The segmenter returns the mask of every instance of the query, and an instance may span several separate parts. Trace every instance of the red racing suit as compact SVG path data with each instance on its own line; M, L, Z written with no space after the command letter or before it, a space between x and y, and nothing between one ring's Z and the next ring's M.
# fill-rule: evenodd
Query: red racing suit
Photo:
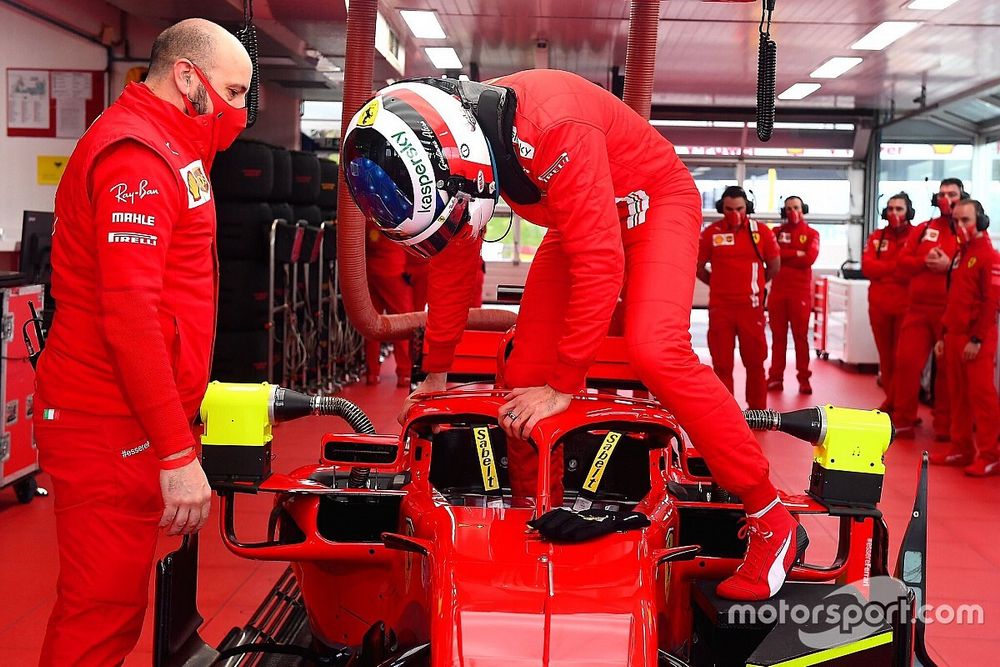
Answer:
M993 247L988 234L983 232L961 247L952 267L947 305L943 318L945 361L951 394L951 435L952 451L973 456L978 453L979 457L994 461L1000 458L998 439L1000 435L1000 402L994 382L998 332L997 328L998 294L1000 287L1000 256ZM962 355L965 347L973 337L982 342L974 360L966 361ZM975 446L973 442L973 426L975 426Z
M408 282L412 290L413 306L416 311L424 311L427 305L427 299L429 267L429 260L406 252L405 263L405 272Z
M585 377L606 334L624 283L625 337L634 370L650 390L679 420L723 487L741 495L749 511L766 506L777 494L768 479L768 464L734 400L709 369L700 364L691 347L689 328L702 200L690 174L667 141L641 117L608 92L572 73L532 69L491 82L512 89L517 97L515 148L522 167L544 195L537 205L512 205L516 213L548 230L531 265L519 312L513 350L505 369L505 382L511 387L549 386L566 393L583 389ZM428 371L447 371L466 320L473 281L456 280L455 276L473 276L479 265L479 243L453 241L431 261ZM508 442L511 480L515 495L534 496L537 475L533 450L527 442ZM557 503L561 497L561 457L557 456L552 492Z
M908 280L897 267L897 260L913 227L908 221L895 228L888 225L870 235L864 249L862 259L862 272L870 282L868 293L868 311L872 330L879 357L879 366L882 385L887 397L883 407L891 413L896 350L903 319L908 301Z
M908 303L899 334L892 399L894 423L898 426L910 426L916 423L921 373L926 364L934 344L941 336L941 321L947 301L947 273L934 273L926 267L925 260L932 249L938 248L950 258L954 257L957 247L956 238L949 218L939 217L916 226L907 238L907 242L897 260L898 271L908 283ZM933 428L936 436L947 438L950 428L950 414L947 371L943 363L936 366L934 391Z
M734 395L733 376L735 347L738 339L741 358L746 369L746 399L749 409L766 409L766 385L764 362L767 356L767 345L764 327L765 277L765 263L776 259L780 252L773 233L767 226L748 219L736 226L730 225L725 218L710 225L701 233L697 265L711 264L710 278L708 343L714 370L730 393Z
M769 375L769 381L782 381L786 364L787 336L790 327L796 355L796 372L799 383L807 383L811 375L809 368L809 320L811 312L813 284L811 268L818 256L820 247L820 233L802 219L798 222L787 222L774 231L780 251L781 268L773 280L767 302L772 339L771 365Z
M369 288L374 308L379 313L408 313L413 311L413 290L404 277L407 252L400 246L382 235L372 223L368 223L366 230L366 263ZM396 363L397 384L408 384L412 365L409 339L393 341L393 352ZM380 355L381 341L366 338L365 346L367 373L369 383L377 382L381 368Z
M159 459L196 444L190 427L207 385L214 337L217 294L216 221L209 172L215 149L208 117L190 117L154 95L144 84L130 84L119 98L82 137L70 159L56 194L52 260L52 293L59 307L38 367L33 426L43 467L52 475L60 559L57 598L42 650L41 665L119 665L140 635L162 504Z

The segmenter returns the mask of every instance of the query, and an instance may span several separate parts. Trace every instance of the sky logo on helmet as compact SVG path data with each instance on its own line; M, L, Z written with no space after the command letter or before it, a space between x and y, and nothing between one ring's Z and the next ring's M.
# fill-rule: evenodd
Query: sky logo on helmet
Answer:
M400 155L411 162L417 176L420 199L418 212L425 213L431 211L434 203L433 189L434 179L420 153L416 147L410 142L403 131L391 135L393 139L399 148Z
M377 97L369 101L361 111L358 122L358 127L370 127L375 123L379 110L379 98Z

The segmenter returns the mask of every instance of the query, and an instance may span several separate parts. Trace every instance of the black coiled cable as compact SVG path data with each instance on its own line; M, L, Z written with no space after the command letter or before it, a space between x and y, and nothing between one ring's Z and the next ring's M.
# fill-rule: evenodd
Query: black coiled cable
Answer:
M757 100L756 119L756 130L758 138L763 142L769 141L773 132L775 116L776 72L776 64L777 50L776 42L770 38L771 19L774 7L774 0L763 0L764 7L759 27L760 39L759 43L758 58Z
M246 50L251 60L252 66L252 76L250 86L246 95L247 127L252 127L257 120L259 97L259 62L256 30L253 24L253 13L252 0L244 0L244 23L242 28L235 34Z

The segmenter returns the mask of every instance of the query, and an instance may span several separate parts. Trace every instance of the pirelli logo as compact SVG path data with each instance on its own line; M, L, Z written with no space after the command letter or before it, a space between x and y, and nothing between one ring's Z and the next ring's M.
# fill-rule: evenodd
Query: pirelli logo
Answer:
M110 232L108 235L108 243L121 243L153 246L157 245L158 239L155 235L127 232Z
M614 450L621 438L623 434L613 431L609 431L598 450L582 488L591 493L596 493Z
M544 183L548 183L551 179L561 171L570 160L567 152L563 152L550 167L543 172L538 178L538 180Z
M489 433L488 427L473 427L473 432L475 445L481 468L481 472L485 491L489 492L499 490L499 482L496 461Z

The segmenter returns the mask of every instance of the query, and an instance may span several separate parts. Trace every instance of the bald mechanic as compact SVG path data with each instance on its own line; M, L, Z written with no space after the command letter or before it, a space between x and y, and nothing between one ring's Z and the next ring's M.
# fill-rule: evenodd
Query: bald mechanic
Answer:
M708 367L700 364L691 347L689 328L701 216L701 198L689 173L670 145L649 123L608 92L572 73L535 69L496 79L487 85L443 79L402 82L384 89L351 120L341 160L352 197L385 234L416 253L431 256L426 368L430 373L415 393L445 390L447 373L467 319L484 229L500 191L517 214L548 229L529 270L512 350L503 375L511 391L497 418L507 433L513 496L535 497L537 459L527 439L538 422L567 409L574 393L584 388L584 379L608 330L617 299L624 288L625 336L634 370L658 399L676 415L722 485L742 497L748 515L743 534L750 538L745 562L717 589L723 597L761 600L775 594L808 539L781 502L768 478L768 464L732 396ZM554 475L554 506L561 506L561 475Z
M52 287L58 311L38 367L33 426L42 464L53 478L60 569L55 607L49 621L40 659L43 666L119 665L136 644L142 626L158 529L174 535L195 533L207 522L211 491L199 462L191 426L207 385L215 324L217 288L214 197L208 175L217 151L226 149L246 126L245 96L251 79L251 61L238 40L218 25L193 18L167 29L155 40L146 84L129 84L120 97L83 136L70 159L56 195Z

